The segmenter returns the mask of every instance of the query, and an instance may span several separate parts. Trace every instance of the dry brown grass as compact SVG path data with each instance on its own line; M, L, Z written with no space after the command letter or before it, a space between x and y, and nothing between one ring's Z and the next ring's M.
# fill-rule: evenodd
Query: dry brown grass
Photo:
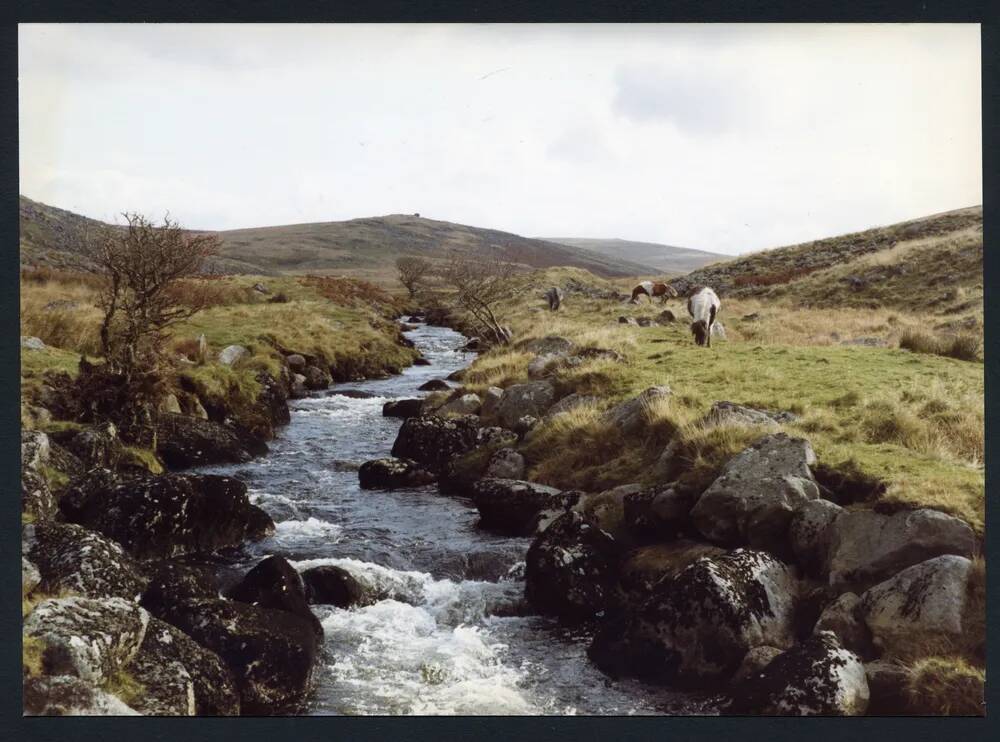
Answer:
M978 336L967 333L950 336L941 336L920 330L905 330L899 338L899 348L918 353L933 354L969 361L979 361L982 344Z
M934 656L919 660L909 667L907 683L905 689L908 702L914 713L922 715L962 716L985 716L985 670L971 665L961 658Z

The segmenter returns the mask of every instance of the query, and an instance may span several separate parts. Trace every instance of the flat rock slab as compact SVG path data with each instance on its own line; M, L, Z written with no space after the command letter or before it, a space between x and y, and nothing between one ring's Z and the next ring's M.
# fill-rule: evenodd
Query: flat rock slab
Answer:
M829 579L831 585L863 590L895 574L905 568L943 554L971 557L975 548L975 536L970 526L958 518L930 509L919 509L886 515L867 510L844 512L831 526L830 538Z

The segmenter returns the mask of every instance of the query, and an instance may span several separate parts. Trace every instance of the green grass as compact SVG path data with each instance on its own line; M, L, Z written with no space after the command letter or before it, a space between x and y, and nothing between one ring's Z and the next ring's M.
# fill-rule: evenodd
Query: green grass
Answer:
M688 448L691 479L704 485L728 457L759 432L722 428L716 433L700 429L697 423L716 401L726 400L761 408L793 411L800 419L783 427L788 433L809 438L822 465L851 468L886 485L883 505L934 507L964 517L980 534L984 528L983 427L983 364L889 348L833 345L815 338L826 322L836 328L838 317L805 312L800 330L788 327L796 321L796 311L787 308L758 324L760 337L746 340L734 319L745 311L738 301L724 301L722 318L729 331L729 341L715 340L711 349L694 346L679 299L667 304L681 320L668 326L641 328L617 324L618 315L655 316L662 307L643 304L638 307L570 295L560 313L531 311L542 299L529 297L507 312L518 339L559 333L586 345L603 345L624 352L625 362L595 361L558 374L554 380L562 395L574 391L603 396L602 408L656 385L669 385L674 393L669 406L653 413L644 438L623 442L601 426L598 417L582 415L555 431L543 426L527 450L534 474L553 485L595 488L617 486L646 476L673 430ZM481 356L466 377L475 389L523 381L531 355L515 349L497 349ZM557 283L568 276L551 272L538 276L538 285ZM907 322L920 322L920 317L902 317Z

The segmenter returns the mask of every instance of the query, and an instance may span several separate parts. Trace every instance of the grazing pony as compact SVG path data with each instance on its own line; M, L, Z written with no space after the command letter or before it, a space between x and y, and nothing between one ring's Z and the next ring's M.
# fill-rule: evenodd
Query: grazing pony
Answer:
M719 298L711 288L705 287L696 287L690 295L687 304L688 310L694 321L690 327L697 345L711 347L711 334L720 334L716 327L722 328L716 322L716 318L721 306Z
M643 281L633 288L630 302L637 304L640 296L644 294L648 296L651 303L654 297L661 297L661 305L669 298L678 297L677 291L667 283L648 281Z

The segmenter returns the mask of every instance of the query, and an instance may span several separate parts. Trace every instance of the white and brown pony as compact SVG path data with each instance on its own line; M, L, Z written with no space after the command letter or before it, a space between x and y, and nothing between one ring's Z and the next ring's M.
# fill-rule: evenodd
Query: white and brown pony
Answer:
M690 327L697 345L710 347L712 334L722 334L721 324L715 321L721 306L719 298L711 288L705 287L696 287L689 296L687 303L687 307L693 321Z
M644 281L633 288L631 298L631 303L638 303L639 297L644 294L648 296L651 303L655 297L661 297L661 303L665 303L668 298L673 298L678 296L677 291L670 285L662 282Z

